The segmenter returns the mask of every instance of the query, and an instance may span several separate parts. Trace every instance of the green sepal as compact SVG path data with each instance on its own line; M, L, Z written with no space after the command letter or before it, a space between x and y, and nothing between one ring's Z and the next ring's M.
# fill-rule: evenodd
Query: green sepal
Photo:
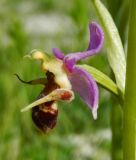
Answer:
M85 65L77 65L80 67L84 69L89 73L92 75L96 82L106 89L107 90L111 92L117 96L119 96L119 94L120 94L117 86L114 82L113 80L112 80L106 75L97 69L91 66Z

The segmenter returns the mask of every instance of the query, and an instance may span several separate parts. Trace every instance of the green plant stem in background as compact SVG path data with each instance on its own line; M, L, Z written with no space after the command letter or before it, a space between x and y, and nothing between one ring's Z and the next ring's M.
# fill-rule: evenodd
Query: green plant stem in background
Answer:
M115 80L116 78L117 85L124 94L125 85L125 81L126 65L125 56L123 46L119 35L118 30L109 11L107 9L102 3L100 0L92 0L92 2L96 11L97 16L98 16L102 26L104 30L105 35L105 39L107 51L107 55L109 62L110 65L115 75ZM121 143L121 139L119 139L120 136L119 131L121 126L119 125L120 121L120 116L119 105L120 104L116 103L114 104L113 105L111 118L112 130L112 159L115 160L119 160L121 156L121 145L119 149L119 147L118 143ZM118 12L118 8L119 8L118 4L121 2L117 0L113 1L106 1L109 2L111 7L113 7L113 12L111 13L115 14L116 12L116 15L114 15L114 20ZM118 112L119 110L119 114Z
M124 115L123 122L124 120L123 143L123 152L124 160L135 160L136 158L136 0L131 0L130 9L129 31L128 40L128 44L127 63L126 82L125 96L124 109Z
M123 156L122 155L122 111L120 105L119 105L117 100L116 98L112 96L112 102L111 117L111 124L112 136L111 157L112 160L121 160Z

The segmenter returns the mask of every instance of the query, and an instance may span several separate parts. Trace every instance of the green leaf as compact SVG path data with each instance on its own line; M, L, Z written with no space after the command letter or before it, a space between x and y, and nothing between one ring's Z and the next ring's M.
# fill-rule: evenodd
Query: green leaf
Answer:
M112 81L114 80L112 80L106 75L100 71L93 67L86 65L77 65L80 67L84 69L92 75L96 82L100 84L100 85L109 91L116 95L119 95L118 89L117 85Z
M105 37L107 52L107 58L108 56L109 63L115 75L116 81L119 88L123 93L125 88L125 83L126 67L126 63L124 51L120 37L118 31L110 14L106 8L105 7L100 0L92 0L92 4L93 3L97 14L99 18L103 29L105 33Z

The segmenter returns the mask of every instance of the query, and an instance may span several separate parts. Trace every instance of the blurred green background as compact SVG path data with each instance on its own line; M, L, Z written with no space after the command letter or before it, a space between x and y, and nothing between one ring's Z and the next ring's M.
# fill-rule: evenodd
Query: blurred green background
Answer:
M91 20L98 21L93 7L90 0L57 0L39 0L35 1L31 0L1 0L0 3L0 159L5 160L110 160L111 142L111 113L112 103L110 99L110 94L100 87L100 98L98 114L98 119L94 121L91 113L87 106L82 101L77 94L74 101L70 104L59 103L59 113L57 125L48 135L42 135L38 133L31 119L31 113L30 111L23 113L19 112L21 108L34 101L40 92L42 88L41 86L28 86L20 83L14 75L14 73L18 73L23 80L30 80L39 77L44 76L44 73L40 70L39 63L23 58L24 55L28 53L33 49L38 49L51 53L51 48L56 47L60 48L66 53L85 50L88 45L89 34L88 25ZM125 45L125 40L126 20L124 23L122 16L124 9L120 9L122 5L121 1L115 0L114 2L105 0L104 3L110 10L119 28L122 39ZM80 62L89 64L99 69L110 76L110 68L107 61L104 48L101 54Z

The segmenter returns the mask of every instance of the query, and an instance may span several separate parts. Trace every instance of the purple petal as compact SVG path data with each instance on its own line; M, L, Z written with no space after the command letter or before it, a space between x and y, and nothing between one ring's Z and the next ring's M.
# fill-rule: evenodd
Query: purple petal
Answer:
M73 53L69 54L66 57L65 55L64 62L66 66L69 70L70 71L72 71L74 64L79 60L86 58L95 54L99 52L101 49L103 45L104 41L104 34L101 28L96 22L92 22L89 26L90 32L90 39L89 46L87 50L87 51Z
M70 80L72 85L72 89L80 95L81 97L89 107L90 108L92 109L92 113L95 120L97 117L98 100L99 96L98 89L97 85L95 81L89 73L81 68L80 68L76 66L75 66L72 73L69 74L69 80Z
M103 46L104 40L104 34L102 28L95 22L93 22L89 24L90 34L90 42L87 50L89 51L94 49L95 51L94 50L95 53L94 54L100 51Z
M65 55L57 48L53 48L52 50L54 55L55 55L56 58L63 60L63 59Z

